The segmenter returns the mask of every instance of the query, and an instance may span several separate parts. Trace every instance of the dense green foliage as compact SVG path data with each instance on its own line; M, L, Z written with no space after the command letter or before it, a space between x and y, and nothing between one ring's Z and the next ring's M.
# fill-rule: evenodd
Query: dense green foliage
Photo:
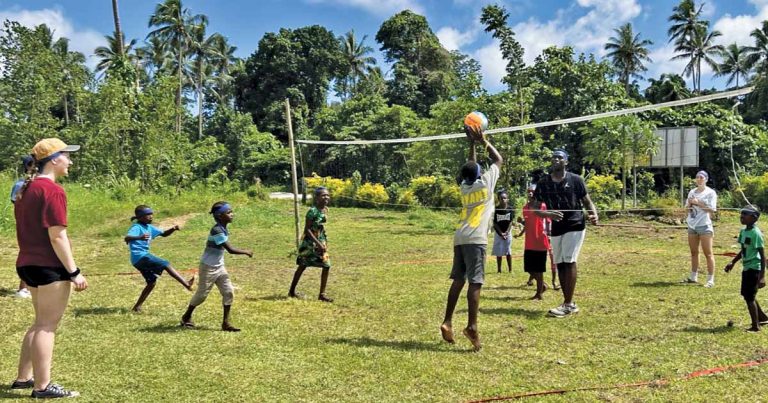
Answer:
M482 86L480 63L467 55L443 48L426 18L408 9L383 20L373 39L385 58L381 65L370 55L375 45L352 31L339 35L320 25L282 29L265 34L247 59L239 60L224 34L207 31L208 18L185 7L181 0L162 0L148 18L150 31L144 42L126 38L119 28L115 1L115 31L95 53L100 59L95 73L86 68L83 55L69 51L67 38L57 38L46 25L28 28L6 20L0 33L0 59L5 67L0 78L0 147L8 151L0 160L0 170L17 170L18 160L39 138L55 136L84 145L70 179L91 183L117 184L132 180L144 189L176 191L199 184L222 184L243 190L262 183L288 187L290 170L285 103L289 100L294 134L297 139L344 140L396 139L462 131L462 117L474 109L486 113L493 128L580 116L640 105L686 98L700 91L701 63L710 63L737 85L755 83L757 90L735 110L732 101L715 102L587 123L563 125L495 135L490 138L506 159L499 186L520 192L533 173L547 170L550 150L564 147L570 154L570 170L605 175L626 174L655 147L651 132L654 126L699 126L701 138L700 167L711 172L717 188L732 188L734 174L761 175L768 165L761 157L768 149L764 119L768 116L768 85L763 73L768 57L768 24L753 30L754 46L736 45L721 49L710 42L717 34L701 16L701 5L694 0L683 0L671 10L669 34L680 57L688 62L685 71L664 73L641 93L637 82L646 67L649 43L627 25L617 28L602 60L591 54L578 54L570 47L551 47L536 56L534 64L525 66L523 49L508 21L510 15L502 5L484 6L478 20L487 34L498 40L506 66L505 91L490 95ZM390 145L349 146L303 145L298 148L299 173L351 179L355 171L363 183L380 183L389 191L390 201L413 196L389 190L407 188L414 177L431 176L450 184L469 153L464 139ZM655 181L640 192L648 201L675 181L668 170L648 171ZM694 91L689 90L677 72L694 79ZM339 97L329 103L332 91Z

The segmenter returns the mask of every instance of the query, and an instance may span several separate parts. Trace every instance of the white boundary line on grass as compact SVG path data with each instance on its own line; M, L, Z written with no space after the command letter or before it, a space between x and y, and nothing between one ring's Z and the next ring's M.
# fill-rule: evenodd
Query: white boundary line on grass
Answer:
M670 107L674 107L745 95L751 93L755 87L747 87L741 89L716 93L708 95L668 102L601 113L551 121L487 130L485 134L490 135L566 124L583 122L601 118L612 117L649 111ZM326 140L296 140L297 143L302 144L345 145L362 145L407 143L458 138L466 137L464 133L452 133L439 135L409 138L374 140L340 140L336 141Z

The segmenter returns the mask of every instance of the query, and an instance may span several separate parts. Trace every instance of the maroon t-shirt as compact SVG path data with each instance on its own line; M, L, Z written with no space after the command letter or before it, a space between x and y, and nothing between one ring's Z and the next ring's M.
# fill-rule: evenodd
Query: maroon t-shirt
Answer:
M53 181L47 178L35 178L24 192L22 198L14 204L15 212L17 239L19 247L19 253L16 263L16 267L29 266L64 267L54 251L48 232L48 227L59 226L67 226L67 201L64 189Z

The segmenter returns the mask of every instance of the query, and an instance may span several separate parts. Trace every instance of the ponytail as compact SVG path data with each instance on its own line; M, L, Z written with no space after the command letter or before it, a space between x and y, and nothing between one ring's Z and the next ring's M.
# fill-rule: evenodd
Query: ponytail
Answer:
M16 199L17 201L22 199L24 193L32 181L38 176L39 172L39 168L37 164L33 164L29 169L23 184L16 194Z

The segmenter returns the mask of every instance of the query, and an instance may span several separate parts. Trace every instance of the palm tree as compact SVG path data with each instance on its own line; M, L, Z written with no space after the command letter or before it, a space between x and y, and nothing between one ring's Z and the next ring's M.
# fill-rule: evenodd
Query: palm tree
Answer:
M623 83L628 94L629 92L631 77L643 78L639 73L648 70L643 64L644 61L651 62L648 47L654 43L647 39L640 40L640 33L634 35L631 23L627 23L619 28L614 30L618 36L611 37L604 47L607 52L607 57L612 58L612 64L618 72L619 82Z
M679 4L673 8L673 13L667 20L673 24L668 30L669 42L674 42L678 45L690 39L698 27L703 27L708 26L709 22L700 18L702 12L703 4L697 8L694 0L681 0Z
M692 77L695 92L700 92L701 88L701 62L704 61L716 71L717 71L718 62L712 57L720 54L724 51L724 47L713 43L713 39L722 35L719 31L715 30L709 32L707 26L697 26L690 39L679 43L675 50L681 53L673 57L672 60L688 59L689 63L685 67L683 73L688 76Z
M121 45L116 32L113 36L107 35L106 34L107 46L100 46L96 48L94 54L100 59L96 67L96 72L105 72L120 64L120 60L123 58L123 54L127 54L128 61L137 64L137 57L131 53L137 43L137 39L132 39L129 43Z
M341 44L341 49L346 66L346 77L343 79L347 82L343 86L346 90L347 95L354 94L357 83L360 78L364 77L368 68L376 63L376 58L369 56L365 56L374 51L373 48L364 44L368 35L364 35L358 43L353 29L343 36L338 38Z
M685 80L677 74L662 74L658 80L651 78L649 80L650 85L645 91L645 99L653 103L657 103L673 101L687 98L691 95L686 86Z
M53 42L53 32L46 24L41 24L34 29L42 35L43 46L47 47L55 57L60 69L61 73L62 106L64 110L65 125L70 125L69 98L72 92L76 90L76 83L82 83L86 80L83 77L87 74L84 65L85 61L85 57L82 53L69 50L70 39L62 37Z
M176 105L177 111L176 128L177 132L181 132L181 113L182 91L184 83L184 67L191 36L192 27L202 24L207 25L207 17L203 15L191 15L190 11L182 6L181 0L166 0L156 6L154 13L149 20L149 27L157 27L148 34L148 38L157 38L166 42L175 54L176 62L173 71L178 77L178 85L176 95Z
M120 22L119 13L118 0L112 0L113 17L115 28L115 36L117 47L117 55L123 55L126 53L123 44L123 36Z
M195 89L198 111L198 139L202 139L203 115L203 93L206 86L212 82L212 78L216 75L216 62L224 58L226 56L217 54L217 50L224 48L219 42L226 41L221 34L215 33L210 36L206 37L206 24L193 25L190 31L191 35L191 39L189 43L189 48L192 59L191 69L192 79Z
M212 64L215 74L211 81L213 85L208 88L220 105L228 104L234 93L232 85L237 70L245 66L239 66L242 60L233 55L238 48L230 45L226 37L219 35L215 35L213 42Z
M136 55L140 60L146 71L147 77L153 77L154 75L161 74L170 70L170 66L175 58L173 54L169 50L167 44L159 38L153 37L147 40L145 46L136 49Z
M733 42L732 44L728 45L720 55L723 61L717 65L716 76L729 76L725 86L730 86L735 81L736 87L739 87L739 77L745 77L749 74L750 70L747 66L747 52L746 47L740 46Z
M756 45L744 47L747 53L746 66L751 69L754 68L758 74L764 74L768 73L768 20L762 22L762 25L760 29L755 29L749 34L754 39Z

